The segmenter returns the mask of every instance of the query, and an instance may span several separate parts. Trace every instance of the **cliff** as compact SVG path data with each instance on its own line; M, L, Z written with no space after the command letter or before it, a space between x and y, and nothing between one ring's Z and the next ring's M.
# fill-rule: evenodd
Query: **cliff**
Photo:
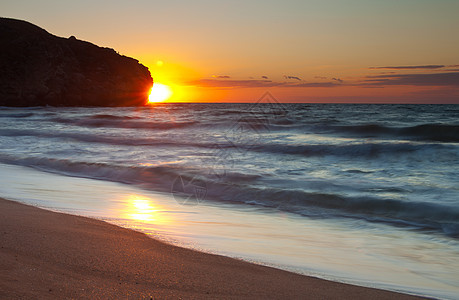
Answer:
M4 18L0 18L0 106L41 106L45 105L58 106L131 106L144 105L148 99L148 95L153 83L150 73L147 68L132 58L120 55L112 49L99 47L91 43L79 40L74 37L65 38L57 37L30 23L19 20Z

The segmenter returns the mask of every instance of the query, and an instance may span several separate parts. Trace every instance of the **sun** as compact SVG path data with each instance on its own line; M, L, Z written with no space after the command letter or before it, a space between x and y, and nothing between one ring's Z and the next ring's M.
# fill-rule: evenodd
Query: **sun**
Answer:
M170 98L172 94L172 93L171 89L167 86L163 84L159 83L154 83L149 96L149 99L148 103L153 103L162 102Z

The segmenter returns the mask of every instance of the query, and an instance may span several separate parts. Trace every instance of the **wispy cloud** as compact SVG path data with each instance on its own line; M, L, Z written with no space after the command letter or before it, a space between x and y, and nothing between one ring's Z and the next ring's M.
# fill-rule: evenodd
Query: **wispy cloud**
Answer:
M288 87L301 87L320 88L324 88L337 87L342 85L334 82L306 82L304 83L296 84L292 85L288 85Z
M331 79L340 83L343 83L344 81L342 79L338 78L333 78Z
M284 75L284 78L287 79L292 79L296 80L301 81L302 79L296 76L294 76Z
M210 79L201 79L199 80L191 81L190 84L198 86L207 87L269 87L278 86L282 84L278 82L274 82L270 80L258 80L254 79L244 80L230 80Z
M334 87L341 86L343 81L339 79L335 79L334 81L322 82L306 82L302 81L301 83L285 82L279 82L268 80L258 80L254 79L244 80L236 80L206 79L194 80L196 81L189 82L189 84L203 87L226 88L244 88L267 87L281 87L296 88L329 87Z
M267 88L271 87L294 88L330 88L348 86L367 88L375 88L389 86L423 86L430 87L434 86L443 87L450 87L455 88L459 87L459 71L446 70L443 72L431 72L403 74L398 73L388 74L369 75L357 81L353 80L344 82L341 78L333 77L328 80L308 81L302 80L298 77L294 76L284 76L284 78L295 81L279 81L269 80L267 76L259 76L263 79L231 79L226 75L213 76L213 78L195 80L187 83L195 86L217 88Z
M367 76L364 84L376 85L380 86L399 85L422 86L459 86L459 72L452 72L448 73L434 73L412 74L381 75Z
M391 66L373 67L369 67L369 69L384 69L399 70L403 70L422 69L438 69L445 68L445 65L419 65L415 66Z

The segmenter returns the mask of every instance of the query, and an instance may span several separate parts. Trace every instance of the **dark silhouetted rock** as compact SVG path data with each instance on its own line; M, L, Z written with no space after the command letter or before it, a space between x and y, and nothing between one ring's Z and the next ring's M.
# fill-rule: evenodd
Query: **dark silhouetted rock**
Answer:
M24 21L5 18L0 18L0 106L41 106L45 105L58 106L131 106L144 105L148 99L148 95L153 83L150 73L147 68L134 59L117 54L113 49L99 47L91 43L79 40L72 36L67 39L55 36L32 24Z

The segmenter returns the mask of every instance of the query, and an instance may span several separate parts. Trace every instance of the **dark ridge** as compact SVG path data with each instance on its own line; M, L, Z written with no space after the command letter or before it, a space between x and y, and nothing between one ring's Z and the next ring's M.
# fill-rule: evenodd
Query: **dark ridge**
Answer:
M153 83L149 70L135 59L120 55L112 49L100 47L88 42L79 40L72 36L68 38L57 37L37 26L25 21L6 18L0 18L0 106L111 106L133 106L144 105L147 101L149 91Z

